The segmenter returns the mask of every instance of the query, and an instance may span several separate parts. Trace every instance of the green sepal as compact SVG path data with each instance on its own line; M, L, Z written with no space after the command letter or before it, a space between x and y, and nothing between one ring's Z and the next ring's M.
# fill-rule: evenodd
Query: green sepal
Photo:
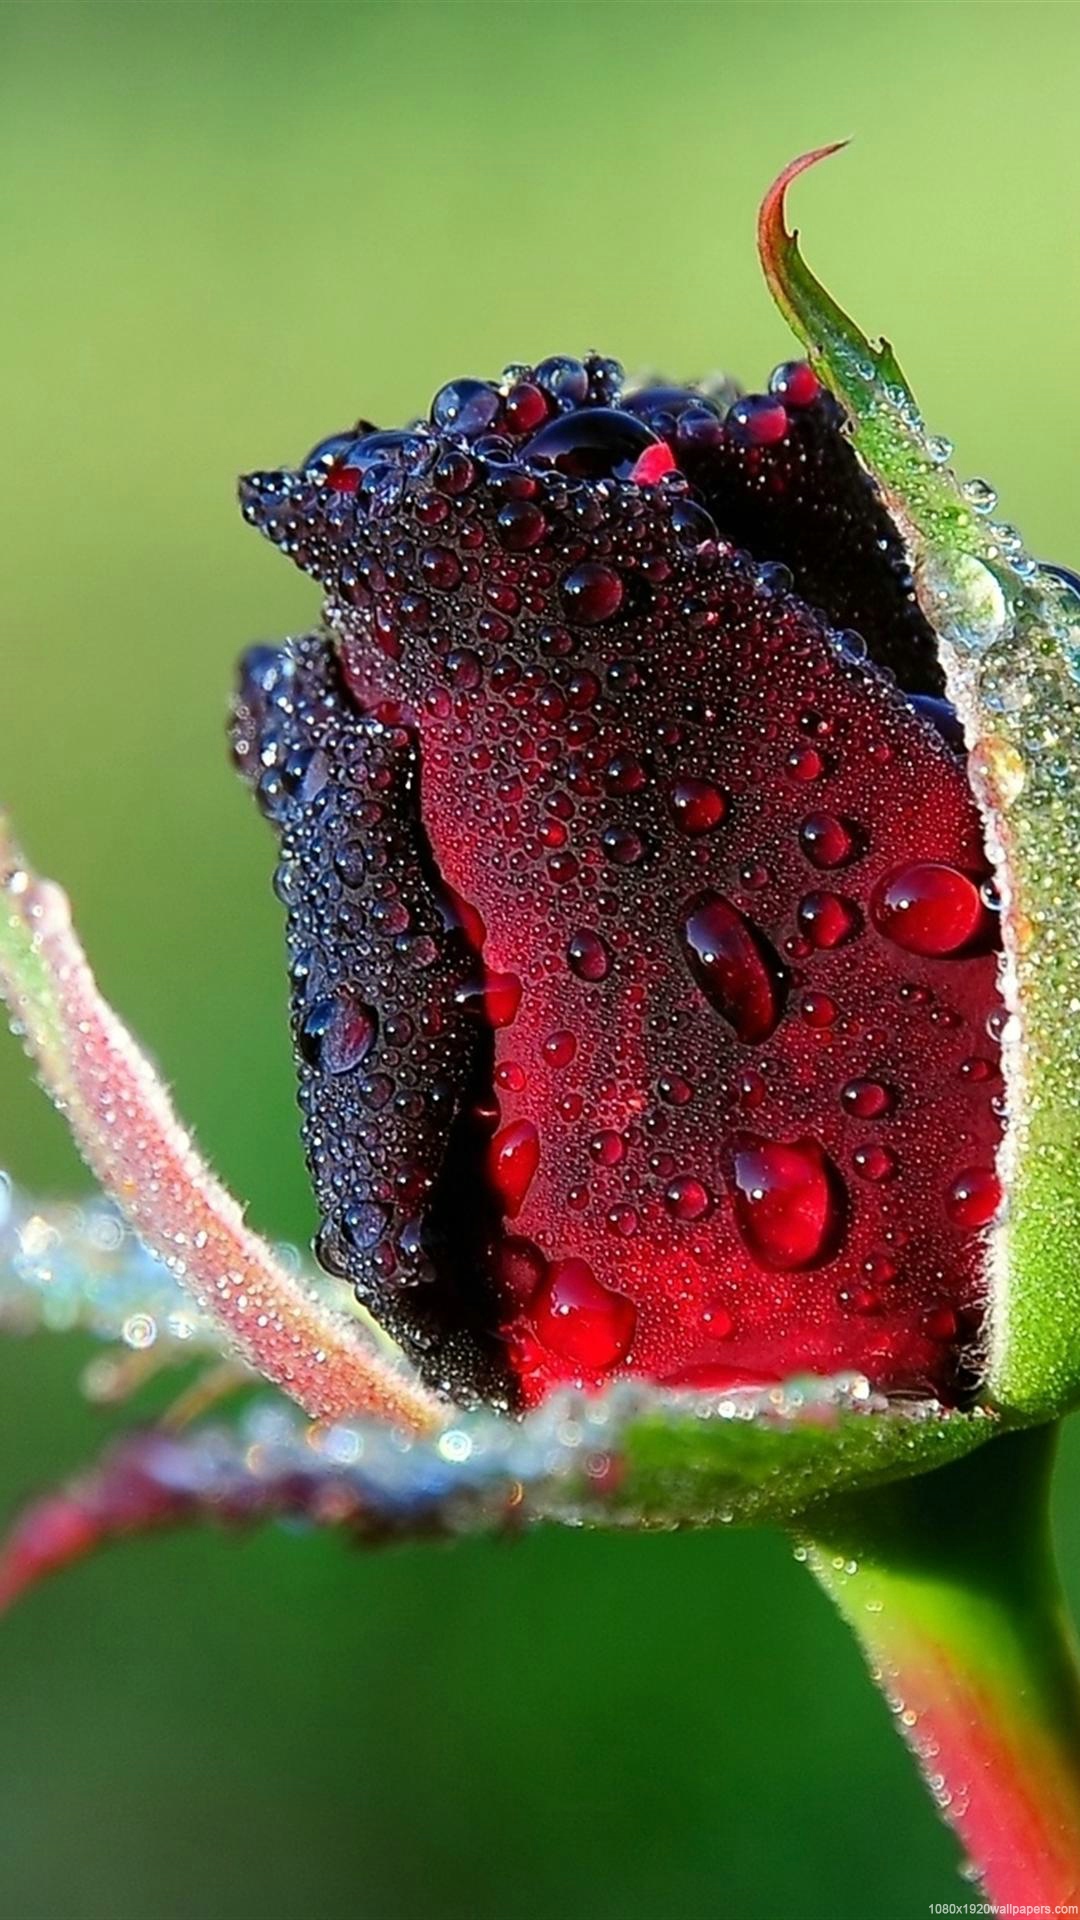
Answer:
M574 1507L590 1524L643 1526L788 1525L832 1494L862 1491L925 1472L967 1455L1000 1431L997 1420L980 1408L966 1414L931 1403L883 1404L872 1410L862 1408L832 1382L802 1380L753 1397L754 1407L744 1398L682 1401L678 1395L640 1393L635 1410L620 1419L614 1472L601 1488L575 1482Z
M960 484L948 464L952 446L929 435L891 347L871 344L809 271L784 217L786 189L796 176L835 148L823 148L792 163L766 196L759 220L760 255L771 292L805 346L812 365L846 410L851 440L905 539L921 608L936 632L949 695L965 726L972 786L981 807L1002 899L1004 963L1002 989L1009 1015L1002 1042L1010 1114L1001 1159L1007 1210L990 1239L987 1392L1005 1416L1022 1421L1049 1419L1080 1404L1080 594L1029 556L1014 529L990 521L996 498L984 481Z

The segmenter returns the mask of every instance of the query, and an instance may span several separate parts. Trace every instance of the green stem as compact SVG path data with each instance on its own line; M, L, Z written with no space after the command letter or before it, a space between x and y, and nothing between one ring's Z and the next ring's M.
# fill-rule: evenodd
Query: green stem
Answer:
M920 1478L827 1502L813 1515L800 1551L851 1627L943 1814L957 1832L973 1871L996 1906L1043 1904L1048 1912L1080 1898L1080 1672L1052 1555L1047 1498L1056 1430L1042 1428L1009 1434L969 1458Z

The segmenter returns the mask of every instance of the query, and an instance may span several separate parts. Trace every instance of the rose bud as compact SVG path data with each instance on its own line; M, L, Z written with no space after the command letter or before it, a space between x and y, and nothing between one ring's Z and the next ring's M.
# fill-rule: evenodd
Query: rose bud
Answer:
M611 360L553 358L494 382L454 380L412 429L334 435L291 471L252 475L241 484L245 516L325 588L325 630L245 659L233 732L237 758L282 841L275 886L287 908L293 1026L307 1154L321 1214L318 1254L412 1353L429 1385L520 1407L566 1381L593 1389L624 1373L691 1388L766 1387L796 1372L864 1374L876 1389L961 1402L977 1382L1002 1130L1000 916L978 805L899 534L846 438L840 409L805 363L780 368L767 393L732 400L695 387L633 387Z

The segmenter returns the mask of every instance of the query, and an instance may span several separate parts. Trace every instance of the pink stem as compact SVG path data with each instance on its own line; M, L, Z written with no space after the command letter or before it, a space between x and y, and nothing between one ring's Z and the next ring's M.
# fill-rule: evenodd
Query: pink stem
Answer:
M1074 1642L1056 1578L1046 1516L1053 1429L1044 1428L1005 1436L961 1462L929 1475L833 1503L814 1518L815 1542L803 1549L812 1569L855 1631L900 1730L917 1760L937 1805L960 1838L973 1873L998 1908L1080 1912L1080 1691Z

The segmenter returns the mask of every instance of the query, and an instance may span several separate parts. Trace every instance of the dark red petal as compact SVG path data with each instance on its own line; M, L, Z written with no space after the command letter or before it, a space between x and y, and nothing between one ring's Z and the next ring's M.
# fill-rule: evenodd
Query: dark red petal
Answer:
M702 411L691 392L658 389L629 396L625 404L666 435L678 468L690 478L724 535L761 559L786 565L802 598L823 610L835 628L856 631L871 657L891 669L908 692L939 694L943 686L933 634L918 607L900 536L846 437L839 408L807 366L791 362L775 371L771 394L743 397L731 406L723 424Z
M304 1142L321 1216L316 1252L328 1270L351 1279L360 1298L424 1361L431 1376L466 1397L506 1392L501 1349L491 1336L499 1313L486 1272L486 1248L498 1219L483 1167L493 1121L491 1030L514 1014L521 983L486 973L464 929L482 933L482 924L438 881L417 812L417 745L413 733L368 721L343 690L337 661L325 636L316 633L280 649L257 648L245 658L233 721L234 750L283 843L274 883L288 910L292 1014ZM504 1177L523 1180L521 1151Z

